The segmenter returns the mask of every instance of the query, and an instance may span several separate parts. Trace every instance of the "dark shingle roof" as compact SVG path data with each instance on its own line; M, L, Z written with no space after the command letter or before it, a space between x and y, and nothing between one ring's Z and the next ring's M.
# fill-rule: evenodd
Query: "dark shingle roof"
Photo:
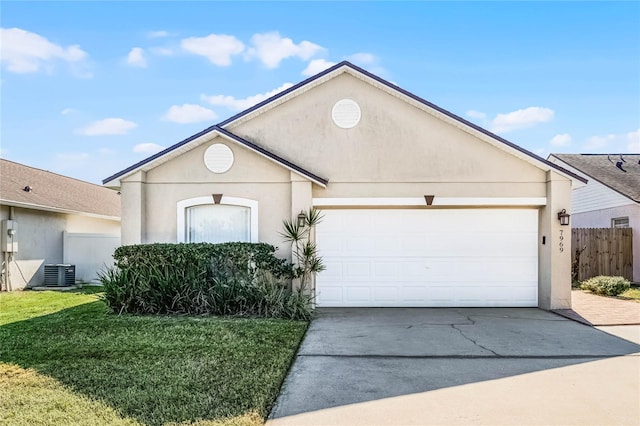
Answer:
M10 161L0 158L0 200L4 204L15 205L44 210L65 211L116 218L120 218L120 197L116 191L104 187ZM27 186L32 187L31 191L24 191Z
M554 156L583 173L625 196L635 201L640 203L640 154L551 154ZM620 163L619 167L616 165Z

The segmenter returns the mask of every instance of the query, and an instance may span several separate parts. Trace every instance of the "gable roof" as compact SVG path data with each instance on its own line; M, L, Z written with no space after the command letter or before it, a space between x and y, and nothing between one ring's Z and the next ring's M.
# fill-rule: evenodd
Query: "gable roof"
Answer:
M55 212L78 214L112 220L120 220L120 197L116 191L104 187L21 164L4 159L0 159L0 202L4 205ZM31 191L25 191L25 187L30 187Z
M411 93L347 61L343 61L247 109L176 144L138 163L103 180L104 184L116 182L121 177L131 174L197 138L215 131L225 130L228 134L237 137L230 130L239 123L278 105L316 85L321 84L345 72L359 78L409 102L427 112L437 116L462 129L477 136L495 146L508 152L545 170L553 169L571 179L586 183L587 180L501 137ZM271 157L276 157L292 165L288 161L269 153ZM258 147L262 150L268 153L266 149Z
M317 175L269 151L262 147L228 131L216 125L214 125L194 135L127 168L103 180L103 184L107 184L117 180L123 176L134 173L139 170L149 169L161 164L182 153L179 149L190 143L199 139L201 143L206 140L210 140L212 137L219 136L243 146L256 153L278 164L307 178L313 182L325 188L329 181Z
M572 167L624 196L640 204L640 154L550 154ZM620 168L616 165L620 162Z

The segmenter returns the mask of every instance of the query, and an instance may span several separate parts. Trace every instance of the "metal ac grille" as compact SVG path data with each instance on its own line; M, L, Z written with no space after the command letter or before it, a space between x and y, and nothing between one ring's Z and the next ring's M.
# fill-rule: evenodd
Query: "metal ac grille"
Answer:
M57 264L55 265L45 265L44 276L45 274L45 286L56 286L60 287L73 286L75 283L75 265L61 264Z

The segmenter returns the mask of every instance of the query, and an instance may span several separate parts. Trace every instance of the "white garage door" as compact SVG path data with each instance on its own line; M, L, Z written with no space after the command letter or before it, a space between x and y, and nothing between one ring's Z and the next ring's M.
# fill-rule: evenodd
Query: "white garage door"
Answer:
M394 209L374 210L323 210L324 219L315 229L318 247L327 269L318 275L316 284L317 304L322 307L388 307L393 306L414 307L463 306L492 307L506 306L529 307L537 306L538 266L538 212L533 209L496 209L400 210Z

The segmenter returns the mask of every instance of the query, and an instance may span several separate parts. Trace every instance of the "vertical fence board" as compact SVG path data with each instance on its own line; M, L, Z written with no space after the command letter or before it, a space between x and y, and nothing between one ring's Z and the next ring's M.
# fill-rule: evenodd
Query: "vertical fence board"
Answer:
M576 262L576 257L580 250L577 279L581 281L599 275L610 275L621 276L632 281L633 262L632 247L632 228L573 228L572 233L572 262Z

